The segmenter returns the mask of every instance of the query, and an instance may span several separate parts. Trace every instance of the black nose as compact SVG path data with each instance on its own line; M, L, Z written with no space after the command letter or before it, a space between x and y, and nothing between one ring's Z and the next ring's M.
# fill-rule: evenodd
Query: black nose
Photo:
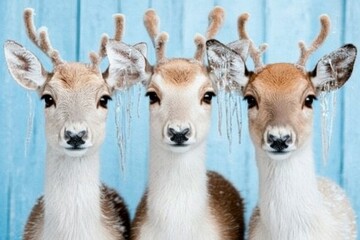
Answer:
M67 144L71 145L75 150L85 143L84 139L87 135L87 131L81 131L77 133L72 132L67 130L66 132L65 130L65 139L67 140Z
M291 142L291 137L290 135L286 135L282 137L278 137L271 134L269 134L267 140L270 145L270 147L277 151L278 152L280 152L287 148L288 148L288 143Z
M168 129L168 134L170 138L171 141L176 143L176 145L181 145L188 140L188 137L186 135L190 132L190 128L186 128L180 131L176 131L175 129L171 128Z

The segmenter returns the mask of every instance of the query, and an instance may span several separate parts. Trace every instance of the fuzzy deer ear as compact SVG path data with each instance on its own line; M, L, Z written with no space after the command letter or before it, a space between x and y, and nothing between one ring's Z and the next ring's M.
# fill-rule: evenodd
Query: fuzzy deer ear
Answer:
M44 84L46 80L47 76L46 72L43 68L39 60L29 51L19 44L13 41L5 41L4 48L5 57L7 64L8 68L13 78L23 87L27 89L33 90L37 90L41 88Z
M236 52L218 41L213 39L206 42L207 47L207 51L208 63L211 70L211 76L215 86L222 88L224 88L229 91L241 91L245 86L248 82L248 72L244 61L240 55Z
M132 46L136 49L137 50L146 58L147 56L147 44L143 42L139 42L141 43L138 43Z
M121 42L110 40L106 46L106 49L110 65L109 68L109 74L106 80L110 87L121 90L126 89L140 82L146 85L150 78L151 74L151 67L148 63L147 60L143 54L144 53L143 48L138 45L134 47Z
M249 51L250 41L248 40L237 40L227 44L226 46L238 53L244 61L245 62L249 55Z
M335 90L343 86L350 77L352 73L354 64L356 57L357 51L355 46L351 44L348 44L326 55L320 59L315 68L311 74L313 83L316 88L321 91L328 91Z

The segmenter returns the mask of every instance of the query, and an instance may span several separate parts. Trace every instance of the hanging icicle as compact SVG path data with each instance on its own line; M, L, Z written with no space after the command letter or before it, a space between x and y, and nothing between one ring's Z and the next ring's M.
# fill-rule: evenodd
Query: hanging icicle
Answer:
M115 96L115 121L116 127L117 145L119 150L120 158L120 167L122 172L124 173L126 168L126 159L128 151L129 139L131 139L131 133L132 127L133 117L136 116L140 119L140 110L139 112L141 96L143 96L142 91L143 87L140 83L134 86L130 86L129 82L124 82L127 89L126 91L117 92Z
M25 157L27 157L29 152L31 140L33 135L34 119L35 113L33 97L31 93L27 92L26 95L28 100L28 104L29 110L27 121L27 128L25 142L25 148L24 153Z
M325 89L325 90L321 92L319 97L321 109L321 119L322 137L321 135L322 141L322 153L323 163L327 165L328 159L330 146L333 132L333 127L334 119L336 112L336 92L334 91L330 91L330 89ZM328 86L324 86L329 88Z
M237 126L238 142L241 143L241 136L242 118L240 96L236 93L240 90L236 87L238 86L231 76L228 76L231 62L226 61L221 61L217 63L222 66L217 67L212 70L213 77L213 83L215 90L217 93L218 115L218 131L221 137L223 132L222 128L225 127L225 131L227 139L229 143L229 152L231 152L231 148L233 140L233 134L234 126ZM224 123L226 124L223 124L223 116L225 116ZM225 60L226 58L224 55L223 57Z

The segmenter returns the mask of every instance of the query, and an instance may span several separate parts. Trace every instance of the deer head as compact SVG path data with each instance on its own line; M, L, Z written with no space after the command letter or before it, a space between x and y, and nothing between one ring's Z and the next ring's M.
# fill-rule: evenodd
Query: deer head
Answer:
M100 65L101 60L106 57L106 50L105 46L109 39L105 34L102 38L99 53L90 53L91 64L74 62L68 63L61 59L60 54L52 47L45 28L40 28L37 34L33 19L33 9L25 9L24 18L27 34L34 44L42 50L51 60L53 64L52 72L47 72L35 55L14 41L6 41L4 46L5 56L8 68L13 78L24 88L35 91L40 95L45 104L46 133L48 148L71 157L78 157L96 152L103 141L105 130L105 122L107 114L107 104L115 90L127 88L132 84L131 80L120 78L121 71L109 71L101 72ZM124 15L115 15L116 31L114 41L121 41L124 24Z
M312 131L312 125L313 113L312 104L321 91L333 91L344 85L351 75L356 55L356 48L352 44L348 44L326 55L320 59L312 71L305 71L305 64L308 58L325 40L329 31L330 21L327 15L320 16L321 31L308 49L303 42L300 42L301 55L297 63L278 63L264 65L261 60L261 54L266 50L266 45L257 48L248 36L245 30L245 23L250 15L244 14L239 17L238 28L240 39L248 42L248 46L249 54L254 62L255 67L254 71L249 71L246 66L245 59L232 49L215 40L207 40L207 49L209 65L214 73L214 81L218 81L219 78L224 79L231 86L236 86L236 90L244 97L248 104L249 128L252 139L256 148L265 152L272 159L286 159L294 152L311 143L310 138ZM239 48L243 47L240 40Z
M205 38L198 33L195 37L196 51L194 57L189 59L181 58L174 58L170 59L166 58L165 49L168 38L168 34L164 32L159 33L159 19L154 10L150 9L145 14L144 19L144 23L156 51L156 63L153 67L148 62L146 57L132 47L122 43L110 41L107 47L108 56L117 56L117 60L110 63L110 69L120 63L129 63L131 66L127 73L130 77L143 82L147 89L146 97L148 95L150 102L150 118L152 142L159 144L165 149L175 152L185 152L203 142L206 138L210 122L211 99L215 94L209 77L207 68L203 63L203 58L205 51ZM206 38L213 38L222 24L224 16L224 11L221 7L216 7L209 13L209 26L207 31Z

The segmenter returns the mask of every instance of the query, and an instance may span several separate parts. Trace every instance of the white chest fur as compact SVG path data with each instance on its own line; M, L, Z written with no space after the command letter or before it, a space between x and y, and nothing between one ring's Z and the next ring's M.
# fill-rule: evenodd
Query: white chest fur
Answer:
M101 222L100 190L99 171L99 160L97 156L78 159L62 157L55 157L48 153L47 158L45 190L44 201L45 199L45 213L43 239L110 239L105 230L104 226Z
M152 149L150 164L150 173L147 204L147 218L140 232L140 239L170 239L174 240L179 239L208 239L220 239L219 232L214 219L211 215L209 204L209 198L207 186L207 179L203 146L190 152L177 154L160 150Z

